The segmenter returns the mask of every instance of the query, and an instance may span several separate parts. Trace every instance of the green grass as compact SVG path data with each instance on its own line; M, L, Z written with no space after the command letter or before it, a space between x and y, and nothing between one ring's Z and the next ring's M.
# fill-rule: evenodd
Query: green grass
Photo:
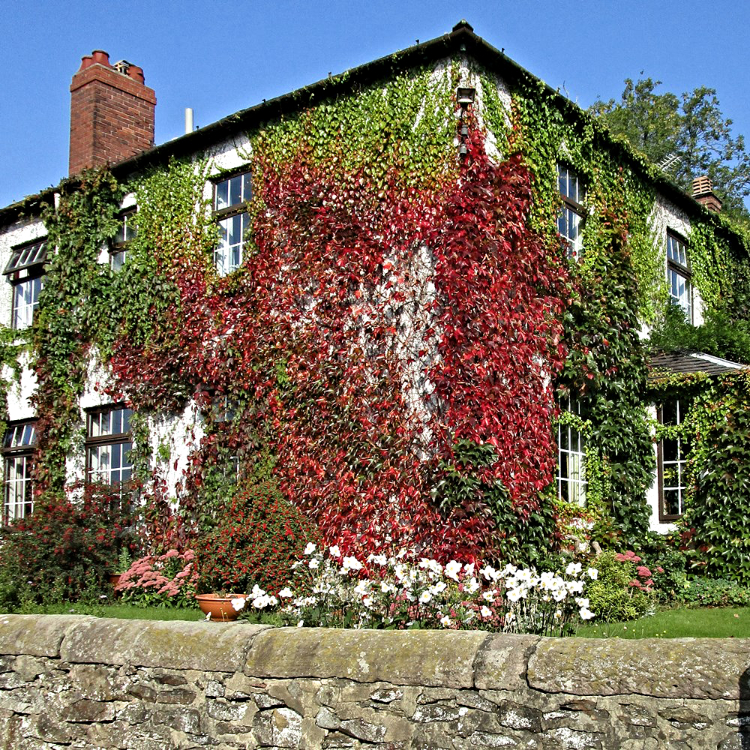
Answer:
M203 613L197 608L174 608L140 607L124 604L87 604L79 603L65 603L45 605L27 605L15 611L16 614L76 614L107 618L126 619L162 620L182 620L195 621L204 619Z
M684 608L684 607L660 611L653 615L629 622L590 624L579 627L576 633L576 637L597 638L606 638L613 637L634 639L647 638L682 638L687 637L740 638L750 638L750 607L734 608Z

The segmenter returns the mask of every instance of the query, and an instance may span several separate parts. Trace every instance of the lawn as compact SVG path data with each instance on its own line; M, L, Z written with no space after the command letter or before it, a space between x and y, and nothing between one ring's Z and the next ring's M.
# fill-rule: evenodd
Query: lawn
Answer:
M613 637L634 639L643 638L681 638L685 637L742 638L750 637L750 607L732 608L683 608L658 611L654 615L628 622L595 624L593 622L579 627L576 633L576 637L599 638Z
M203 613L197 608L172 608L150 607L138 607L126 604L85 604L79 602L32 606L27 606L14 612L18 614L78 614L109 618L126 619L165 620L184 620L195 621L204 619Z

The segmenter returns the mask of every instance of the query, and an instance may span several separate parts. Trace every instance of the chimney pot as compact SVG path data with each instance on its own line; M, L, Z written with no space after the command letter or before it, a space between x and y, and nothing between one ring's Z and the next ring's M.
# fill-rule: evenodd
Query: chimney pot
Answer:
M103 65L106 67L111 67L109 60L109 55L106 51L100 50L95 50L92 52L93 62Z
M713 189L712 182L708 176L704 175L694 179L692 186L692 192L693 198L709 210L720 213L722 204L718 197L714 194Z
M139 83L145 84L145 79L143 71L141 67L131 64L127 71L127 75Z
M88 55L82 57L81 67L80 65L79 72L84 70L94 64L93 56Z

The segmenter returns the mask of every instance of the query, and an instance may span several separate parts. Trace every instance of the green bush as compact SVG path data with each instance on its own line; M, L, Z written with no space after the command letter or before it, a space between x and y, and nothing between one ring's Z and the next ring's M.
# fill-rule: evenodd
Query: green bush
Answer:
M275 594L284 586L290 574L291 565L300 557L308 542L318 542L318 528L296 508L286 501L273 483L265 481L253 484L240 491L221 512L215 527L196 541L195 547L197 555L198 587L201 592L220 591L239 593L249 592L255 584Z
M622 554L611 551L604 551L593 560L592 565L599 570L597 579L589 584L587 591L591 609L595 614L598 622L611 622L636 619L644 615L654 603L653 582L650 569L640 565L642 559L630 551Z
M702 577L688 578L684 575L682 580L675 590L675 599L680 603L692 606L722 607L735 606L750 606L750 588L727 579L714 579Z

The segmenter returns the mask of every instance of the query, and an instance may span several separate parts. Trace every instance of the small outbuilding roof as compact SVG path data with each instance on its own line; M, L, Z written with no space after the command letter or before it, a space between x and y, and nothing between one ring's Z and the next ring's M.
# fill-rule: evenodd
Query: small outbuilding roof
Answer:
M744 369L748 366L701 352L674 352L670 353L660 353L651 357L649 364L650 374L648 378L652 381L661 379L666 374L687 374L704 373L708 375L721 375Z

